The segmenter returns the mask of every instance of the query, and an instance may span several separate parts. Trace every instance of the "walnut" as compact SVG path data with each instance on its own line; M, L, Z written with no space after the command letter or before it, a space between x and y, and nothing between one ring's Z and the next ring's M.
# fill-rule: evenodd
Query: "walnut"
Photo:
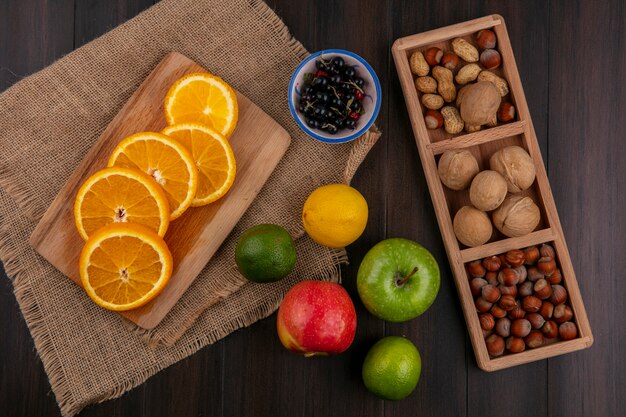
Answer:
M501 98L496 88L492 83L483 81L468 86L464 91L462 99L460 102L460 114L465 123L466 129L469 125L470 130L477 131L481 125L495 124L497 121L497 112L501 102Z
M498 172L490 170L486 170L477 174L472 181L469 194L472 204L481 211L491 211L497 208L502 203L506 196L507 192L507 182Z
M481 245L487 242L490 238L492 234L492 225L486 213L471 206L463 206L456 214L453 221L453 226L454 232L458 240L466 246L473 247Z
M540 210L530 197L516 196L510 196L504 200L499 208L494 211L492 216L494 224L500 232L509 237L516 237L525 235L530 233L538 226L540 219Z
M517 193L527 189L533 184L536 175L535 166L531 157L524 149L518 146L508 146L498 151L491 156L490 161L490 168L498 172L504 177L507 182L508 191L512 193Z
M470 184L475 175L479 172L479 167L476 159L468 150L450 150L443 153L439 161L438 168L438 172L442 183L452 190L461 190L467 188Z

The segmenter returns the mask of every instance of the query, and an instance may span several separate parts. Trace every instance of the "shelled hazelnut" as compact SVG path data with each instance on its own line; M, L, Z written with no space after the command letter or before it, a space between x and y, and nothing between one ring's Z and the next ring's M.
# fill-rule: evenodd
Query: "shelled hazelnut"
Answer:
M470 290L474 297L482 332L491 357L522 352L528 349L534 349L556 341L570 340L579 336L578 328L574 320L573 310L568 303L568 292L562 284L562 273L557 264L556 252L550 244L544 244L506 252L470 262L466 265L468 273ZM500 351L504 341L504 352Z

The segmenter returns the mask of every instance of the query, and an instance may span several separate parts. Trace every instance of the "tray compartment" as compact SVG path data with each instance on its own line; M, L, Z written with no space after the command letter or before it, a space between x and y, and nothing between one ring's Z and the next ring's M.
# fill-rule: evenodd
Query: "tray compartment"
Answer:
M405 49L403 52L407 61L414 52L419 51L425 53L427 49L434 46L440 48L443 52L452 51L452 40L458 37L463 38L476 47L476 44L474 36L475 32L474 31L458 36L454 35L446 39L430 43L419 44L411 48ZM428 130L429 141L434 144L440 142L452 139L459 139L466 136L475 134L463 131L454 135L448 133L442 128L437 129ZM500 48L500 42L498 42L495 49L502 55L502 64L497 68L490 71L499 76L508 80L507 74L509 73L505 67L516 64L513 62L506 62ZM427 109L422 105L421 100L423 93L419 92L415 87L412 91L407 92L410 97L418 103L422 116ZM517 108L517 103L515 93L509 84L509 94L503 97L503 101L509 101ZM505 123L498 122L498 127L509 125L520 120L519 114L516 110L515 120ZM452 71L455 77L462 66L467 65L467 63L461 59L459 64L456 69ZM484 127L479 133L490 130L495 128L488 128ZM462 86L455 83L458 91ZM413 80L418 77L412 74ZM478 47L479 53L482 51Z
M561 269L563 277L562 284L568 292L568 299L567 304L573 309L573 317L570 321L574 322L578 329L578 336L572 340L564 341L557 338L547 339L547 343L543 346L535 349L528 349L520 353L506 353L502 356L497 358L490 358L486 346L480 327L478 314L474 308L473 314L466 313L466 320L473 323L479 332L475 335L471 335L473 346L489 359L486 370L493 370L524 363L586 348L593 343L593 337L590 330L584 308L581 309L582 301L573 271L560 259L562 247L556 240L543 240L531 245L514 247L517 249L522 249L528 246L539 246L545 242L555 248L557 267ZM466 280L463 283L463 292L473 299L469 286L470 276L468 272L469 260L464 266ZM482 256L476 259L484 258L492 254ZM500 254L507 251L501 251L493 254Z
M489 159L494 153L503 148L509 146L519 146L528 151L523 135L516 135L493 141L489 141L470 146L464 148L472 153L478 162L479 167L481 171L489 169ZM469 188L464 190L459 191L450 189L441 183L449 212L450 218L453 219L457 211L462 207L466 205L471 205L469 194ZM536 178L533 185L528 189L519 193L513 194L509 193L508 195L529 196L539 208L541 215L541 221L534 231L544 230L550 227L549 219L546 212L544 202L539 191ZM510 238L500 233L494 226L492 236L488 243ZM441 155L435 155L435 159L438 165ZM459 242L461 249L467 248ZM491 211L487 214L491 215Z

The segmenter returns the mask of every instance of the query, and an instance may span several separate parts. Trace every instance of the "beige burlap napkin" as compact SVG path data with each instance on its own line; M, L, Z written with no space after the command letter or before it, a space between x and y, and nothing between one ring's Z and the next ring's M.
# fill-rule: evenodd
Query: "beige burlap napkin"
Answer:
M339 264L347 261L344 251L322 248L301 234L300 211L305 198L318 184L348 181L380 135L375 129L351 144L329 146L310 139L298 129L287 108L286 93L290 74L308 52L290 36L282 21L260 0L164 0L130 21L10 88L0 98L0 258L14 285L15 293L63 414L70 417L89 404L118 396L162 369L234 331L269 315L277 308L286 290L300 279L339 280ZM80 160L135 89L166 53L173 50L181 52L221 76L256 103L289 131L293 139L289 150L253 204L213 259L163 322L151 332L142 332L116 314L96 307L81 290L28 247L28 236ZM277 223L286 227L297 239L298 262L294 273L279 283L267 285L250 284L238 275L232 256L236 237L249 226L263 222Z

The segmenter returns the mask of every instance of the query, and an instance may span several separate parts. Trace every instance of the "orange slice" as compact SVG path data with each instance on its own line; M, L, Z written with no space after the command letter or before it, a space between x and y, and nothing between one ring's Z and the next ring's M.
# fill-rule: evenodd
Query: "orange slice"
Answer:
M227 139L222 135L209 127L192 123L169 126L163 130L164 134L179 142L191 152L199 172L197 192L191 206L202 206L217 200L226 194L233 184L236 173L236 164L234 155Z
M165 192L171 209L170 221L180 217L190 206L195 196L197 188L198 172L192 156L185 147L176 141L162 134L154 132L141 132L128 137L118 144L110 156L108 166L118 166L142 171L153 177Z
M97 230L113 223L137 223L152 229L160 236L164 236L169 225L170 208L165 194L155 181L144 173L124 168L115 167L100 170L86 180L79 190L76 197L74 207L75 224L81 237L86 240Z
M172 256L164 240L147 227L129 223L117 223L102 228L93 234L85 244L80 254L79 269L82 285L89 296L100 306L110 310L122 311L139 307L147 303L160 293L169 280L173 267Z
M220 78L214 75L206 73L193 73L185 76L175 82L168 92L164 103L165 113L168 124L191 123L200 123L211 127L228 138L235 128L238 118L238 104L234 90Z

